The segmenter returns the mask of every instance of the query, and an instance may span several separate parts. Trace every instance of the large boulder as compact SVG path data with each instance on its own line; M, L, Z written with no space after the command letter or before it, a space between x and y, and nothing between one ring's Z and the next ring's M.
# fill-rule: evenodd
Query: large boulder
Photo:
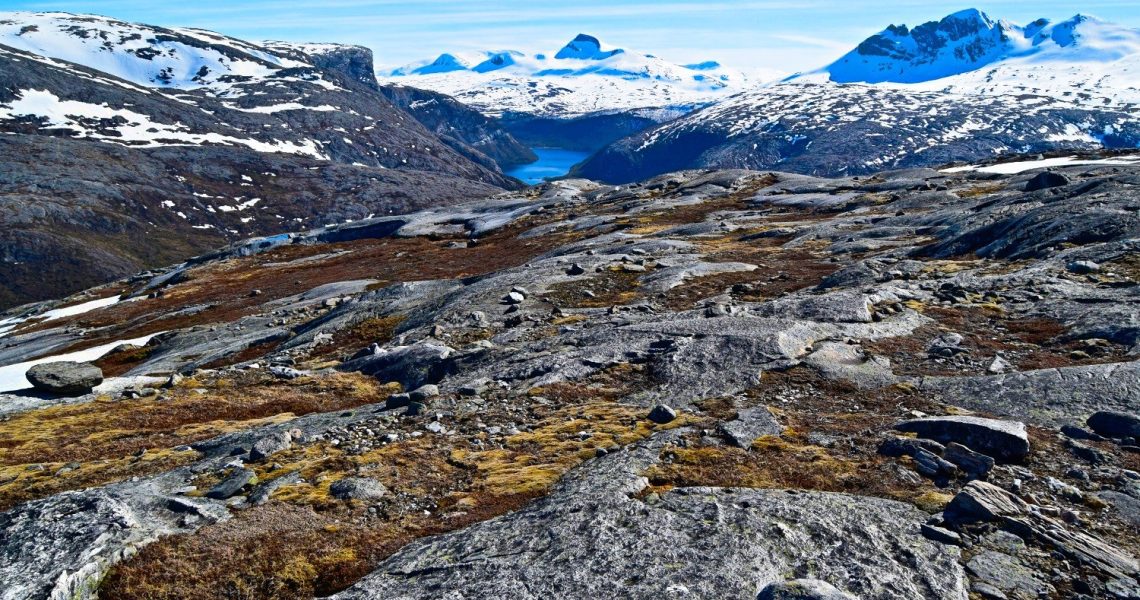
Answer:
M1024 189L1025 192L1032 192L1050 188L1059 187L1070 184L1069 178L1063 174L1049 171L1045 171L1038 174L1027 183Z
M1000 462L1019 462L1029 453L1029 441L1024 423L1013 421L1006 421L968 416L942 416L917 419L898 423L894 428L899 431L915 433L920 437L937 441L944 444L955 442L994 458Z
M335 498L343 500L353 500L370 501L379 499L387 494L388 490L385 486L375 479L360 477L347 477L334 482L330 487L330 494Z
M55 395L66 396L78 396L89 393L104 381L101 369L92 364L66 361L39 364L31 367L25 376L35 389Z
M1087 424L1096 433L1109 438L1120 438L1129 437L1140 438L1140 416L1114 411L1099 411L1088 418Z

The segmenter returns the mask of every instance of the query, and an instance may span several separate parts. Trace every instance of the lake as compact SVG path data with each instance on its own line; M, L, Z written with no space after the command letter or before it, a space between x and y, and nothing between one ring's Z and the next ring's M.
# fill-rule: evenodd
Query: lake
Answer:
M504 172L508 175L519 179L530 185L534 185L542 183L548 178L560 177L566 175L572 166L586 159L591 153L555 148L531 148L538 157L538 161L529 164L512 167Z

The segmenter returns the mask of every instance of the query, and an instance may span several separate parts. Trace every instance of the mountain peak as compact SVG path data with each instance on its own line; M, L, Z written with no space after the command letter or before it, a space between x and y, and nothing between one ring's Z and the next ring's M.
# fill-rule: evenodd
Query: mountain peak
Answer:
M601 60L626 52L622 49L615 49L606 51L602 51L602 43L598 38L588 34L580 33L554 56L558 59Z

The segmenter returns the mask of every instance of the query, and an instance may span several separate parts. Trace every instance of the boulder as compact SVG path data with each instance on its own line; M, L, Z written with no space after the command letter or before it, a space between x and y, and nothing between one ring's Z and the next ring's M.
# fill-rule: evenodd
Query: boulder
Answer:
M649 420L659 424L665 424L674 420L677 416L675 410L668 406L664 405L658 405L650 411L647 417Z
M1098 272L1101 268L1099 264L1092 261L1084 260L1079 261L1074 261L1067 264L1066 269L1075 274L1088 274Z
M240 492L244 487L257 481L257 476L252 470L240 468L234 471L206 493L207 498L219 500L224 500L232 497Z
M1028 513L1029 505L1009 492L992 484L980 481L973 481L966 485L952 500L947 506L944 513L948 521L963 523L994 520L1004 517L1015 517Z
M388 490L385 486L375 479L359 477L346 477L335 482L329 488L330 494L335 498L343 500L352 500L371 501L379 499L387 494Z
M55 395L64 396L78 396L89 393L104 381L101 369L90 363L81 363L66 361L39 364L31 367L26 373L26 377L35 389Z
M1070 183L1070 179L1063 174L1050 171L1045 171L1037 175L1028 182L1023 190L1026 192L1032 192L1067 185Z
M426 384L408 393L410 401L423 403L432 398L439 396L440 392L438 386L431 384Z
M924 418L901 422L894 426L896 430L914 433L921 437L944 443L956 442L993 458L1000 462L1019 462L1029 453L1029 441L1024 423L967 416L943 416Z
M721 423L719 429L732 445L746 449L750 448L753 441L760 437L767 435L778 435L784 430L781 424L776 420L767 407L763 406L755 408L747 409L739 411L737 419L729 422Z
M1140 417L1128 413L1112 411L1099 411L1088 418L1087 424L1094 432L1102 436L1111 438L1140 437Z
M970 477L975 479L983 478L993 469L995 462L992 457L976 452L969 448L955 442L948 443L942 456L947 461L954 464Z
M757 595L757 600L856 600L855 596L842 591L824 581L813 579L797 579L769 584Z
M257 440L253 445L249 454L250 460L255 462L264 460L273 454L289 449L292 445L292 438L290 434L286 432L275 432Z

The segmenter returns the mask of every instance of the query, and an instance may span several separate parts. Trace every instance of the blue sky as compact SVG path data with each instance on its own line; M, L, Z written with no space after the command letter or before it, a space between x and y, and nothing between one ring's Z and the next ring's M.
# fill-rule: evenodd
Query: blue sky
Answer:
M1036 1L1015 0L957 3L920 1L782 0L569 0L554 2L531 0L504 0L496 2L472 0L329 0L306 2L279 0L0 0L1 10L57 10L94 13L156 25L200 27L251 40L271 39L355 43L373 48L379 65L395 66L448 51L507 48L528 51L554 51L580 31L597 35L610 44L656 54L679 63L713 59L738 68L771 68L789 72L820 67L889 23L919 24L965 8L977 7L995 17L1022 23L1041 17L1059 20L1080 12L1140 28L1140 2L1129 0Z

